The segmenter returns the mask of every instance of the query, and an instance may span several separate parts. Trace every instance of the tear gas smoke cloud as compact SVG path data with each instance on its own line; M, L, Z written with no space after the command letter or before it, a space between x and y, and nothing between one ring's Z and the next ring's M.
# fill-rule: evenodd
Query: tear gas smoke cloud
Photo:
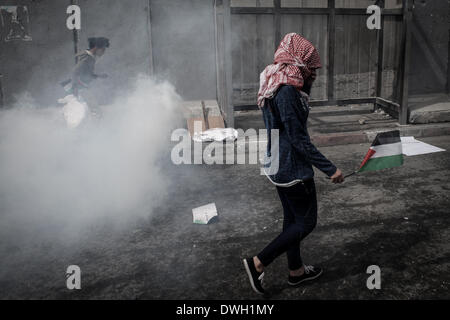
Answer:
M180 100L173 87L166 82L160 82L141 76L130 94L103 108L103 118L97 121L91 121L74 130L67 129L61 108L35 109L29 99L22 100L16 108L0 112L0 240L16 238L44 237L60 239L76 239L80 233L95 226L108 225L119 227L140 217L149 217L153 209L163 201L167 191L167 181L159 164L170 160L169 142L171 127L178 121L176 108Z

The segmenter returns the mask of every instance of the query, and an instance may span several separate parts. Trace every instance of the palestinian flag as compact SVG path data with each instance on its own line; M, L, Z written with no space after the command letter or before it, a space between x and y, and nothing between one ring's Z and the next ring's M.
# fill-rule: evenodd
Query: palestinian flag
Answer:
M402 144L401 142L399 129L394 131L385 132L377 134L377 135L359 168L357 172L371 171L400 166L403 164Z

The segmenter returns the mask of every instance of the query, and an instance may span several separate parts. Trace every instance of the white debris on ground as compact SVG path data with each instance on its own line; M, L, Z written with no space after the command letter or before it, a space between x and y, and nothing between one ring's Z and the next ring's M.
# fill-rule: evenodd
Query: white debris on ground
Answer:
M212 218L218 216L217 209L215 203L211 203L206 205L192 209L193 215L193 223L200 224L208 224Z
M383 109L379 108L377 109L373 112L379 114L384 115L385 113L385 111Z
M214 128L205 131L199 132L195 132L193 138L194 142L206 142L219 141L217 142L224 141L235 141L238 137L238 131L233 128Z

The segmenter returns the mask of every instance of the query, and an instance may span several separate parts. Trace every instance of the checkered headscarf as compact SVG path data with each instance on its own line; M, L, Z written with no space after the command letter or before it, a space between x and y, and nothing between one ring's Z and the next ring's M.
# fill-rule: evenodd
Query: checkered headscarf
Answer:
M300 90L303 86L304 82L311 74L312 69L322 68L319 55L315 47L307 40L298 34L294 33L289 33L282 40L274 56L274 63L266 67L260 76L260 88L258 94L258 98L257 102L259 107L263 107L265 98L272 98L279 87L283 84L291 85Z

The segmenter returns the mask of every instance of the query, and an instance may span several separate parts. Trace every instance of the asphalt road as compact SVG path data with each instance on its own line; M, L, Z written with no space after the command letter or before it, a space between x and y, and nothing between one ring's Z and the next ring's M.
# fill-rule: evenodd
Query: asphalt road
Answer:
M0 299L257 299L248 282L241 261L243 257L254 255L280 232L282 224L281 205L273 185L263 176L259 175L259 165L192 165L188 166L169 166L166 173L172 184L167 200L146 218L134 221L128 227L117 230L105 226L85 231L83 239L70 244L37 239L31 243L18 245L4 240L0 245ZM301 243L305 263L323 266L325 273L315 282L295 288L287 288L287 260L283 255L267 268L265 283L272 299L450 299L450 200L449 196L450 158L447 151L406 158L403 167L360 174L349 178L341 185L333 185L316 170L316 181L319 203L318 227ZM322 152L346 173L358 167L370 144L323 147ZM215 201L220 219L209 225L192 224L192 208ZM66 268L74 263L82 269L81 290L70 291L66 287ZM381 270L381 290L368 290L366 268L371 265L378 265ZM450 150L450 136L425 138L420 140Z

